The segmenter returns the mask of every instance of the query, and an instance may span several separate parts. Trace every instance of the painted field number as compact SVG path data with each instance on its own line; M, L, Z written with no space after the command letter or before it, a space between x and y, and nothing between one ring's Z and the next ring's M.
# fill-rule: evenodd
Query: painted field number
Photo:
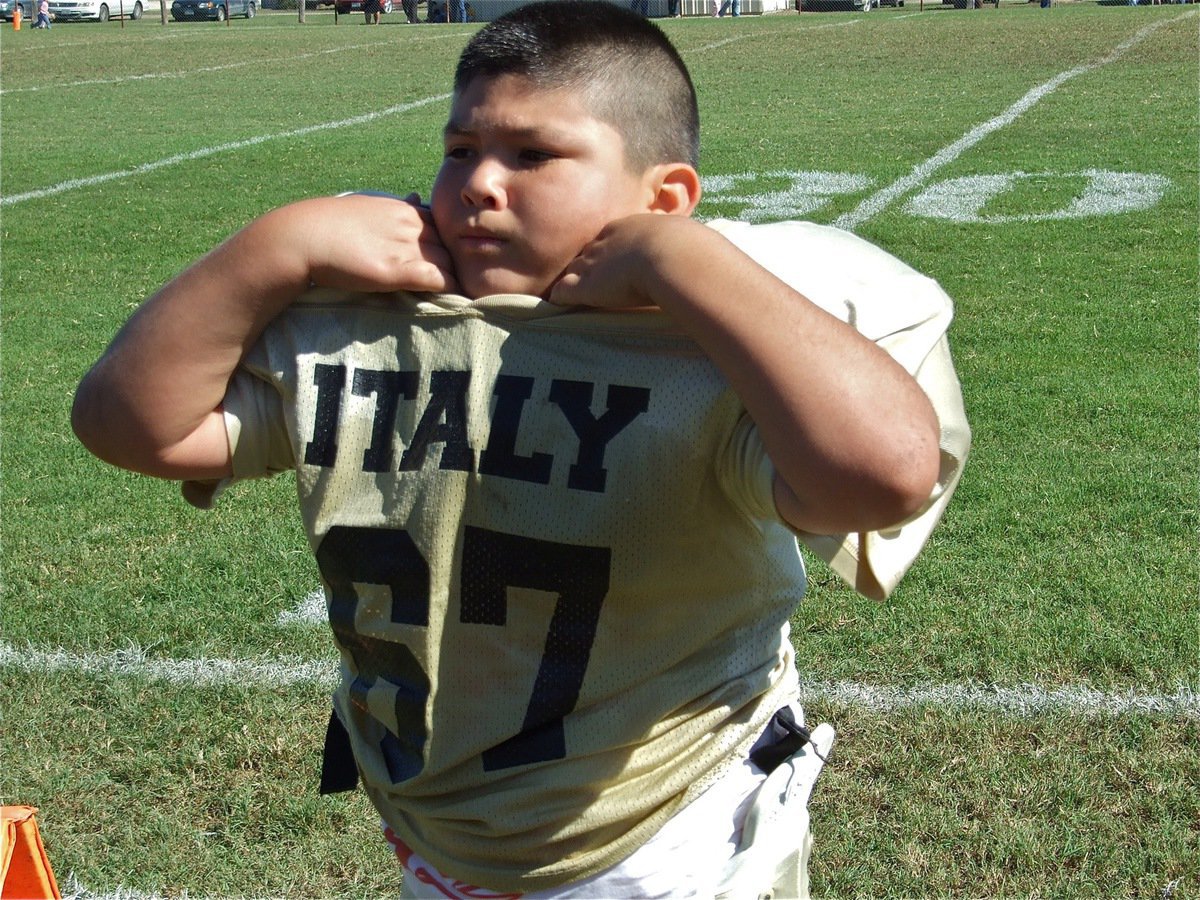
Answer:
M1172 181L1161 175L1090 169L1071 173L1040 172L969 176L944 180L928 185L904 204L903 211L916 217L956 222L998 224L1071 219L1121 214L1149 209L1159 203ZM704 199L700 212L706 216L732 218L749 222L768 222L807 217L823 208L836 197L860 194L871 188L873 181L865 175L839 172L775 171L771 172L708 176L703 179ZM1019 213L989 211L998 201L1034 182L1049 185L1058 205L1052 208Z

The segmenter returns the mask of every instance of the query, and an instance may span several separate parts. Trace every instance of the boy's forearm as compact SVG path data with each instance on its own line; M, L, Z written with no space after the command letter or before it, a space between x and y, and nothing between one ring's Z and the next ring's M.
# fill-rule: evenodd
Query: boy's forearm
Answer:
M925 502L938 476L938 423L929 400L911 376L879 346L802 297L711 230L700 225L675 238L653 259L652 300L678 320L728 377L757 424L777 473L776 501L782 515L797 528L817 533L874 530L906 519Z
M380 196L352 195L307 199L266 213L179 275L138 309L79 387L72 413L72 424L83 443L98 456L117 465L161 477L186 479L215 477L229 472L229 450L219 409L232 373L265 326L312 284L354 291L444 291L457 287L450 262L428 212L417 203Z
M196 262L145 302L126 324L78 387L71 422L81 441L96 455L115 465L162 477L209 477L227 473L228 449L215 418L231 377L243 355L268 322L307 288L309 277L303 254L291 251L285 212L277 211L264 216Z

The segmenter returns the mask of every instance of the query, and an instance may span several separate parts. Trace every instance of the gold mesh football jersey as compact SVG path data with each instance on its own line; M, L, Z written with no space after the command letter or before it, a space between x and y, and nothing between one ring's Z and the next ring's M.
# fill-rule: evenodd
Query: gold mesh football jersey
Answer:
M770 464L740 400L696 345L659 312L564 310L528 297L464 298L406 294L349 296L314 290L270 325L231 384L225 407L237 478L295 469L303 519L326 589L330 625L340 653L342 678L333 703L350 736L364 786L389 826L417 853L458 878L504 891L547 888L600 871L631 852L747 749L796 683L786 623L806 584L796 537L774 515Z
M863 595L879 600L886 599L915 560L940 519L962 475L970 447L971 434L946 332L953 318L953 303L936 281L916 271L892 255L847 231L806 222L783 222L761 225L719 220L709 223L740 249L820 307L848 323L884 349L911 373L929 397L939 420L941 465L938 480L926 505L906 522L882 531L835 535L800 535L802 541L832 566L833 570Z

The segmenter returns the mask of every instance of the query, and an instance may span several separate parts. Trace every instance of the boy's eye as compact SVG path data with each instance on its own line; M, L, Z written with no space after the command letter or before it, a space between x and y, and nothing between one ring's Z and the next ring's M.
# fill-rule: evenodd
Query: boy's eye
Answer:
M448 146L445 150L445 157L449 159L457 159L459 160L468 158L471 152L470 148L466 146Z
M524 162L536 164L546 162L556 158L556 154L549 151L528 148L521 151L520 157Z

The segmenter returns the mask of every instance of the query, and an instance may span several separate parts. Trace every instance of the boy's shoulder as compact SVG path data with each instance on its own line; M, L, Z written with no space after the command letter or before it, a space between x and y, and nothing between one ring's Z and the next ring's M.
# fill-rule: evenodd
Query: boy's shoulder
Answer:
M717 219L706 222L752 259L821 308L848 323L873 340L919 322L938 320L944 328L953 316L953 301L935 280L921 273L891 253L857 235L836 227L801 221L785 221L761 224Z

